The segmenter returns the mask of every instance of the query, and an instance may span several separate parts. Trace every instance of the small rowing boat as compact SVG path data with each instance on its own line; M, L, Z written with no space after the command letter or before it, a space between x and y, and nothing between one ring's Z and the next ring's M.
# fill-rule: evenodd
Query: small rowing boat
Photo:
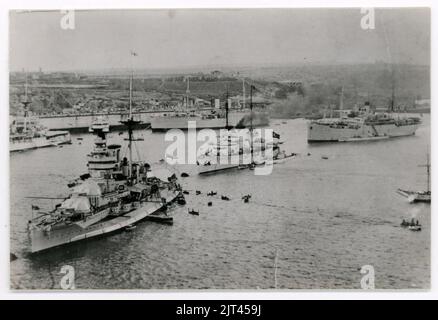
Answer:
M414 226L409 226L408 229L412 231L421 231L421 227L419 224L418 226L416 225Z
M189 214L194 215L199 215L199 211L195 211L194 209L190 210L189 208L188 212Z

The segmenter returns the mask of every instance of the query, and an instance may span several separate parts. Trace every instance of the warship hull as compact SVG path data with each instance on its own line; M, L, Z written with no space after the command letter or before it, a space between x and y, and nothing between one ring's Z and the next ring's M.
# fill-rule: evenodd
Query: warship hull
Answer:
M154 202L144 202L137 208L123 215L109 219L107 212L99 216L100 220L95 222L93 221L84 225L74 223L48 231L40 229L34 229L30 231L31 243L31 249L32 253L40 252L52 248L67 244L100 236L123 229L140 221L152 214L163 208L164 204L160 201ZM166 199L166 204L173 202L180 192L166 190L161 192L161 196Z
M238 168L239 166L239 164L220 164L218 163L216 164L200 166L199 165L198 174L204 175L202 174L205 174L216 173L222 171Z
M9 148L10 152L16 152L29 150L34 149L36 148L35 143L32 141L27 141L13 142L11 141L9 145Z
M41 148L51 147L59 145L71 143L71 138L69 132L49 132L46 136L35 138L31 138L24 140L14 141L10 141L10 147L9 145L10 152L16 152L29 150Z
M196 121L196 129L220 129L226 127L226 118L220 118L207 119L196 116L192 117L162 116L160 117L151 118L151 129L154 131L162 131L174 129L188 130L188 121ZM230 112L228 116L228 125L232 127L243 128L248 127L250 122L249 113L241 112ZM252 123L253 127L260 127L269 125L269 114L262 112L254 112Z

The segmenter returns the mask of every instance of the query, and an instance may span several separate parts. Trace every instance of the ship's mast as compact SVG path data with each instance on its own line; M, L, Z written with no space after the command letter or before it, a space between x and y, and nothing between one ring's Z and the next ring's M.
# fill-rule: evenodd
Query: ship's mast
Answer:
M252 164L254 163L253 158L253 119L252 121L253 113L252 115L253 109L253 88L256 88L252 85L251 84L250 91L250 141L251 163Z
M225 102L225 119L226 121L225 128L227 131L227 152L230 157L231 142L231 138L228 131L229 129L228 113L229 107L229 97L228 86L227 86Z
M25 93L24 91L25 95L25 100L23 101L27 102L28 100L28 87L27 76L27 72L25 75Z
M395 93L394 84L392 87L391 105L391 112L394 112L395 100Z
M129 162L129 174L132 178L132 163L133 159L132 154L132 126L128 126L128 136ZM129 95L129 120L131 121L133 120L132 115L132 86L133 74L133 70L132 70L130 78Z
M225 106L225 113L226 125L225 127L228 131L229 127L228 116L229 107L228 102L229 98L228 87L227 85L226 97Z
M246 99L245 84L245 78L242 78L242 84L243 88L242 86L243 102L243 109L245 109L246 105Z
M391 80L392 85L391 90L391 104L390 109L391 107L391 112L394 112L395 102L395 80L394 65L392 65L391 68L392 68L391 73Z
M427 173L427 192L430 192L430 166L431 168L429 157L429 153L427 153L427 161L425 165L421 165L418 167L426 167Z
M189 106L189 102L190 88L190 77L185 78L187 79L186 97L186 108L190 107Z
M133 70L131 70L130 80L129 87L129 118L133 117L132 116L132 90L133 74Z
M29 99L28 98L28 76L26 71L25 76L25 89L24 87L25 93L24 101L22 102L24 106L24 132L28 131L27 130L27 124L28 110L28 106L30 103Z
M391 48L389 45L386 46L387 62L391 64L391 74L392 92L390 106L390 112L394 112L395 102L395 75L394 64L395 62L392 55ZM386 43L390 43L387 31L385 24L382 19L382 27L384 38Z
M132 97L133 77L133 73L134 73L132 65L131 66L131 70L129 88L129 112L128 119L126 120L122 120L121 123L127 126L128 132L128 139L129 161L129 179L133 179L133 169L132 142L134 141L133 136L133 130L135 126L136 125L140 123L142 121L134 120L134 118L132 112ZM137 56L136 52L131 51L131 56Z
M430 189L430 167L429 156L428 154L427 161L427 190L429 193Z

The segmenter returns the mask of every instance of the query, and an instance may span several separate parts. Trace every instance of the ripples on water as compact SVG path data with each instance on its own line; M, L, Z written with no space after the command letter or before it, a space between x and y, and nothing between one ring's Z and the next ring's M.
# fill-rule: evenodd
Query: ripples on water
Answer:
M410 204L395 192L397 188L425 189L426 180L424 169L417 166L424 163L430 140L429 115L415 136L371 142L308 145L306 141L306 125L304 120L271 121L272 128L281 134L286 152L298 152L299 156L276 166L270 176L254 176L253 172L245 170L229 172L206 177L197 177L195 168L187 166L177 167L178 172L190 172L190 177L180 179L185 189L191 190L186 206L175 205L171 212L174 218L172 227L143 221L133 232L122 232L56 249L33 256L29 254L29 241L25 225L31 216L31 202L42 207L57 204L25 199L29 195L61 196L68 194L67 181L85 172L85 155L91 150L93 137L85 134L81 143L73 136L74 145L32 151L11 155L11 249L20 259L11 262L11 289L40 289L59 288L61 266L69 264L75 268L76 289L275 289L275 260L277 267L277 289L318 289L343 288L360 289L360 268L364 265L375 266L375 288L428 288L430 279L430 206L426 204ZM136 142L142 158L152 163L164 157L164 134L141 131L146 141ZM423 225L422 232L411 232L398 226L402 219L417 217ZM243 203L240 197L245 194L253 194L250 203ZM201 211L199 216L187 215L187 207ZM123 137L114 132L110 141L120 141ZM216 197L205 196L209 190L219 191ZM221 194L231 197L231 201L220 201ZM202 195L195 196L195 190L202 190ZM207 201L213 201L213 207L207 207Z

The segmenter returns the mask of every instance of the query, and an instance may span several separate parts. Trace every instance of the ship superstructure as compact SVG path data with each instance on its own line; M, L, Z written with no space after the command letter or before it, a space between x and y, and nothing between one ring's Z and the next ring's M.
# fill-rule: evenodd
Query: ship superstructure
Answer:
M89 132L94 132L94 131L99 129L106 133L110 131L110 127L108 117L103 115L99 115L93 118L91 126L89 128Z

